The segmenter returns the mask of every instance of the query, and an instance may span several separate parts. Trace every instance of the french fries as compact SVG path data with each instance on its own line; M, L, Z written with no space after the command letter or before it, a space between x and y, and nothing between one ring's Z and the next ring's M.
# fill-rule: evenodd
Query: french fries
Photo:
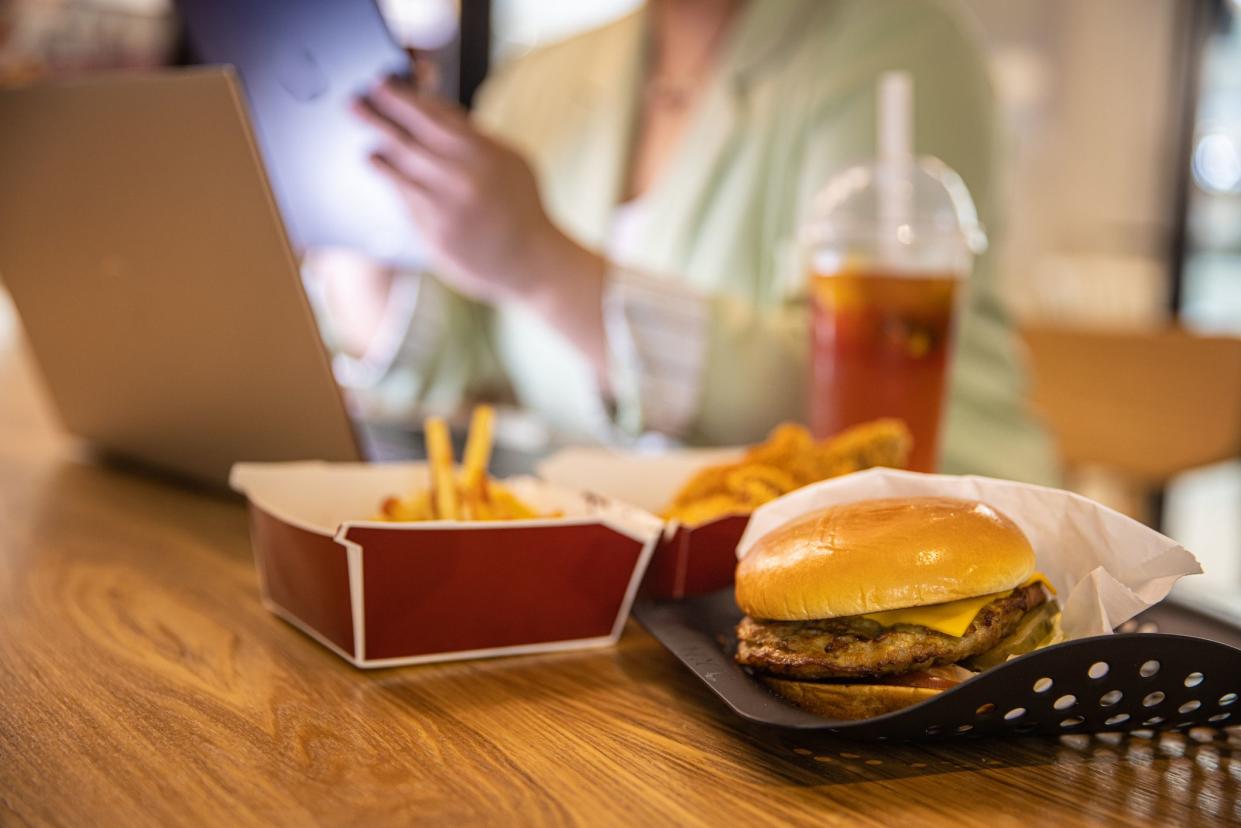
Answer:
M913 440L904 422L886 418L857 426L826 440L816 441L802 425L783 424L774 429L766 441L752 447L736 462L705 468L691 476L661 515L692 526L731 514L748 514L760 505L810 483L875 466L905 467ZM405 498L389 497L382 504L377 520L404 522L443 520L470 521L514 520L558 516L539 513L487 473L493 445L495 414L490 406L478 406L472 415L460 469L456 468L448 428L442 419L433 416L425 422L425 436L431 487Z
M462 494L465 505L466 519L486 519L479 517L489 500L487 472L493 439L494 411L490 406L477 406L472 415L463 458L462 484Z
M797 424L783 424L774 429L766 442L750 448L739 462L703 468L689 479L663 512L663 517L691 525L701 524L729 514L748 514L762 504L810 483L875 466L905 467L912 445L912 437L904 423L895 419L882 419L854 427L824 441L815 441L807 429Z
M492 448L494 427L494 410L489 406L479 406L473 411L461 471L455 470L452 447L447 426L442 419L433 416L425 422L425 438L431 481L430 489L414 493L408 498L390 497L383 502L377 519L398 522L441 520L483 521L525 519L556 516L541 514L523 502L507 488L489 477L487 470Z
M431 482L432 500L438 519L454 520L458 519L458 496L457 483L453 470L452 446L447 426L440 417L431 417L425 423L425 444L431 471Z

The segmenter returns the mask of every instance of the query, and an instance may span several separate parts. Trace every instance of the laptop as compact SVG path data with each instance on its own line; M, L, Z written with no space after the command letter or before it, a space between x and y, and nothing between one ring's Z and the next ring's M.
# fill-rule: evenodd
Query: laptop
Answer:
M233 65L240 77L259 149L291 240L298 251L314 247L342 247L366 253L371 258L411 269L426 265L425 251L396 190L367 163L367 153L376 144L373 132L348 112L348 102L387 74L408 74L412 68L407 54L394 40L373 0L177 0L176 4L194 57L201 63Z
M228 67L103 76L0 91L0 251L0 281L11 294L48 390L66 428L109 454L183 476L223 485L233 461L398 459L422 453L418 432L366 426L351 419L333 374L245 113L238 80ZM528 470L534 455L497 446L498 471Z

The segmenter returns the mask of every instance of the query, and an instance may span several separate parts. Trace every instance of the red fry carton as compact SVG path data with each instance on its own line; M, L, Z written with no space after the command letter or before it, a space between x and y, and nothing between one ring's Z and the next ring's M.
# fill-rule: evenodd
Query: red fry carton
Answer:
M574 447L557 452L539 465L538 475L554 484L599 493L656 514L662 511L685 482L703 467L740 460L745 448L689 449L653 455L629 453L598 447ZM641 588L644 595L659 598L677 598L714 591L732 585L737 561L735 550L749 520L747 514L734 514L691 526L675 520L665 522Z
M611 645L617 641L662 528L659 518L600 495L583 493L527 477L503 481L516 495L541 512L560 513L559 517L521 521L391 523L373 520L386 496L403 496L430 484L425 463L384 464L297 462L235 465L230 484L249 499L251 536L264 606L356 666L367 668Z

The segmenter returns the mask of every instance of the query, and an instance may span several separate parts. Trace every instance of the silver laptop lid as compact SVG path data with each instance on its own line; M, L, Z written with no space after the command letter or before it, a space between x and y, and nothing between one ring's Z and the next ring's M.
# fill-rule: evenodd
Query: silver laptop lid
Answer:
M0 278L10 291L51 394L68 428L105 449L175 472L222 482L234 460L358 459L356 443L245 119L236 81L227 69L105 76L0 92L0 255Z

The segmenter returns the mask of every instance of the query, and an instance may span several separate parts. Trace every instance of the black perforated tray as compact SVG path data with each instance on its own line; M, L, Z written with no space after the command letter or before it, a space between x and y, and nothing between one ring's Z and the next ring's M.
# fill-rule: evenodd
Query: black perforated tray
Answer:
M783 701L732 659L736 644L733 630L741 615L729 589L705 596L675 601L641 603L634 608L635 618L740 716L759 723L782 729L836 733L850 738L905 741L981 735L1022 734L1062 735L1069 733L1177 729L1202 726L1221 728L1241 724L1241 649L1207 638L1159 633L1123 633L1064 642L1011 660L922 703L900 711L860 721L827 720ZM1168 626L1186 628L1185 611Z

